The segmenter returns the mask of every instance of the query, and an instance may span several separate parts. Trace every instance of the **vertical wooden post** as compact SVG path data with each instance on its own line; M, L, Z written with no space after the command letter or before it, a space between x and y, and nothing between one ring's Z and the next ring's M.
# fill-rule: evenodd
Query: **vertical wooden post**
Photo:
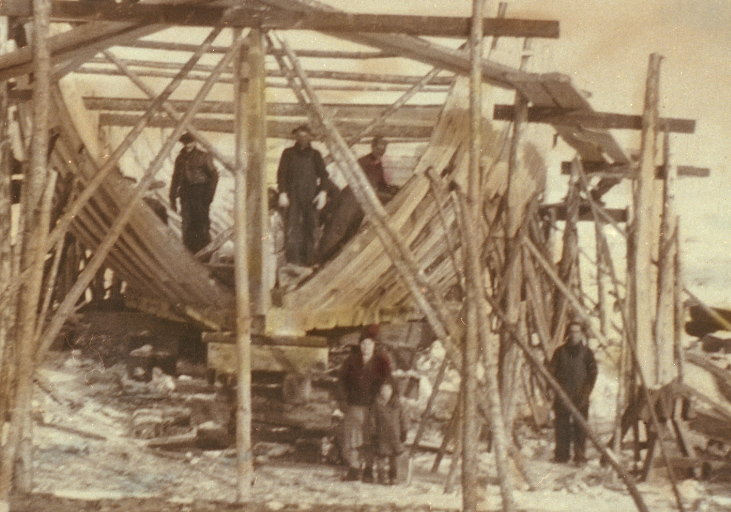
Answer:
M470 145L467 185L466 220L462 234L465 250L466 298L467 321L462 359L462 440L461 444L462 466L462 483L463 511L472 512L477 511L477 466L478 457L477 442L478 430L477 415L477 366L479 342L479 294L481 294L478 249L475 238L470 232L474 233L479 210L480 152L482 145L482 84L480 64L482 59L484 0L474 0L471 34L469 44L472 66L470 77Z
M12 281L11 266L12 256L11 233L12 204L11 197L11 180L12 172L10 162L11 144L3 144L0 148L0 289L6 289ZM9 403L10 368L8 364L11 357L12 335L11 328L13 321L13 300L8 300L6 305L0 308L0 432L2 432ZM0 84L0 141L6 141L8 136L8 105L7 82L3 80ZM0 22L0 47L7 41L8 29L7 17L1 17ZM3 444L0 437L0 460L2 457Z
M677 370L675 366L675 318L676 314L675 307L676 296L675 291L675 263L677 247L677 242L675 202L675 185L677 174L677 167L673 165L669 145L670 134L665 131L663 139L664 171L664 205L661 224L658 263L658 284L657 317L655 324L655 341L657 345L658 377L657 385L661 386L670 382L677 376Z
M265 240L272 235L269 231L268 200L265 162L266 164L266 118L265 85L266 72L264 68L265 51L263 35L261 30L252 29L249 34L247 61L249 71L248 82L248 112L243 113L247 116L248 130L248 147L247 190L249 261L249 271L252 314L265 314L270 302L270 281L266 275L268 271L265 259L271 257L266 251Z
M597 297L599 309L600 330L603 336L608 337L610 330L610 313L611 309L610 305L609 284L609 263L608 259L609 255L604 246L604 242L605 238L604 234L606 223L602 218L595 217L595 239L597 267Z
M246 46L234 62L234 92L236 159L234 207L234 220L236 312L237 382L236 425L237 465L237 502L246 502L250 497L253 472L251 445L251 364L250 359L251 345L251 309L250 300L248 231L247 226L247 175L249 160L249 116L251 100L248 77L252 74L249 65Z
M45 188L47 172L48 118L50 107L50 74L51 70L50 49L48 45L48 33L50 21L50 0L33 0L33 68L34 78L33 101L33 131L31 141L30 163L23 186L21 205L25 218L22 239L21 268L29 271L29 277L22 282L18 297L18 319L15 339L18 350L15 397L11 419L11 425L6 454L8 458L0 463L0 511L6 505L13 475L13 466L16 462L15 481L21 490L29 493L31 486L32 448L30 412L32 404L36 322L43 272L46 238L48 231L48 216L42 214L42 198Z
M685 306L683 300L683 293L685 288L684 281L682 260L680 248L680 221L678 217L676 220L676 234L675 241L676 245L675 256L675 266L674 270L675 276L675 295L674 299L675 307L675 335L674 342L678 371L678 380L682 383L684 375L684 365L685 361L684 350L682 343L685 321Z
M652 278L654 270L652 266L652 251L654 243L652 238L653 206L653 196L658 124L659 76L661 56L657 54L651 54L649 60L644 109L642 123L640 167L634 183L632 240L629 266L630 302L630 322L639 365L638 370L642 372L649 388L655 387L658 381L657 368L657 356L653 339L653 330L656 302L652 295Z

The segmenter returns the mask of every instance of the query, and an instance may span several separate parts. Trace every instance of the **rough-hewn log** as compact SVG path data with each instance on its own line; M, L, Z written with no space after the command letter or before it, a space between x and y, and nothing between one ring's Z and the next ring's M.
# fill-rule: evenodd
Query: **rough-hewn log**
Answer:
M53 5L53 16L56 21L126 21L135 20L176 26L214 26L220 23L239 28L256 27L266 30L288 29L342 32L399 33L430 36L468 36L470 31L470 19L465 17L345 13L332 13L325 17L314 13L306 14L244 6L233 7L197 4L175 4L174 8L164 4L117 3L111 1L85 2L54 0ZM554 21L496 18L485 18L482 24L486 34L507 37L526 37L559 38L559 23Z
M251 390L251 319L249 249L249 230L247 182L251 161L248 157L250 140L248 115L253 103L253 96L249 87L252 71L249 65L246 50L236 51L237 57L234 61L234 101L237 106L235 117L235 141L236 161L234 203L234 234L235 256L234 262L236 309L236 375L237 379L235 419L236 423L237 473L236 498L237 502L246 502L250 497L253 472L253 458L251 450L251 419L252 413Z
M34 79L30 165L27 171L21 195L21 204L23 219L20 242L21 250L21 269L29 274L21 284L18 295L18 319L15 331L15 344L17 348L16 369L16 379L12 393L10 428L6 439L4 457L0 464L0 511L7 512L11 486L13 481L21 492L30 492L32 485L32 430L31 412L33 392L33 375L35 371L36 328L46 252L45 248L50 219L50 205L43 205L43 196L47 186L48 171L47 166L48 131L50 107L51 48L48 41L50 0L33 0L33 24L32 67Z
M631 178L635 176L638 171L638 165L634 164L612 164L605 162L582 162L584 172L592 177ZM710 176L710 169L691 166L676 166L675 172L677 176L698 177L706 177ZM658 165L655 171L655 178L663 180L666 174L666 169L664 165ZM561 163L561 173L567 175L571 173L571 161L565 161Z

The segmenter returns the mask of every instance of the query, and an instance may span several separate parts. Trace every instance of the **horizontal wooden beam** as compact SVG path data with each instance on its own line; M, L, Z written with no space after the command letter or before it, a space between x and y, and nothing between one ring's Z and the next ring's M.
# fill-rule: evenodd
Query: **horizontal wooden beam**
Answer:
M301 49L296 52L299 57L308 58L323 58L344 59L365 60L369 59L398 57L398 55L392 52L378 51L357 51L323 50ZM139 40L126 43L118 46L167 51L193 52L200 48L198 44L148 40ZM229 50L229 46L213 45L208 51L208 53L221 54ZM282 50L268 48L268 54L283 54Z
M406 124L385 124L379 128L378 133L384 137L390 139L427 140L431 135L433 126ZM191 121L196 129L203 131L225 133L233 133L234 128L232 119L205 117L197 117ZM271 121L267 123L267 136L275 138L291 138L292 130L307 120L304 118L300 120L284 120ZM133 126L139 121L139 115L111 113L100 113L99 118L100 125L115 126ZM370 120L354 121L349 119L336 123L344 137L352 136L368 124ZM173 128L176 124L167 116L154 116L148 124L149 127L166 128Z
M119 111L129 112L134 111L144 112L148 110L152 102L144 99L91 97L83 97L85 107L90 110ZM378 116L388 105L360 104L324 104L324 109L332 119L372 119ZM411 122L434 123L444 106L433 104L431 105L404 105L388 117L394 122ZM282 117L307 117L307 109L298 103L267 103L267 115ZM198 114L234 114L234 104L229 101L207 101L202 103L198 109ZM184 112L190 108L192 102L184 100L174 100L169 103L178 111Z
M631 178L637 171L637 165L627 164L614 165L604 162L583 162L582 166L585 173L592 176L599 176L603 178ZM710 177L710 169L691 166L677 166L677 175L685 177ZM572 162L564 160L561 164L561 174L570 175ZM661 165L656 168L655 178L663 179L665 175L665 167Z
M329 13L326 17L316 13L299 13L290 11L252 6L229 7L224 5L144 3L118 3L111 1L57 0L52 2L52 20L57 21L81 22L86 21L122 21L129 22L135 20L174 26L215 26L220 24L240 28L246 27L282 30L290 29L322 31L336 33L398 33L415 35L465 37L469 36L471 19L463 17L397 15L391 14ZM501 37L559 38L559 22L552 20L533 20L502 18L486 18L483 22L484 34Z
M558 221L566 221L566 203L556 203L554 204L545 204L540 206L539 211L540 215L547 215L551 214L553 218ZM622 223L626 222L628 217L626 209L610 208L604 208L604 211L617 222ZM581 204L579 208L579 221L595 221L595 218L589 204Z
M82 27L77 27L50 37L48 44L51 50L51 55L53 63L62 63L69 59L79 58L86 55L91 56L100 51L130 39L135 39L156 32L164 27L146 24L100 22L88 24ZM32 69L32 50L30 45L0 56L0 80L4 80L30 73Z
M407 91L412 87L408 84L386 83L362 83L352 84L329 81L327 82L320 82L313 85L315 90L342 91L354 91L363 92L367 91L386 92ZM81 66L73 72L80 74L111 76L127 76L117 68L101 68L94 66ZM139 77L162 78L173 78L177 72L158 69L140 69L135 72ZM444 93L448 91L448 85L426 85L421 92ZM285 80L274 80L267 80L266 88L291 88ZM197 81L205 81L209 75L203 72L191 72L186 76L186 80ZM231 75L222 74L217 83L232 84L233 80Z
M376 82L415 85L424 77L415 75L395 74L387 74L351 72L312 69L307 71L308 78L315 79L340 80L362 82ZM125 65L137 68L165 69L178 71L183 64L179 62L156 60L122 59ZM430 85L440 85L447 86L453 84L454 76L437 76L430 81ZM192 72L210 73L216 65L197 64L192 68ZM109 61L103 58L91 58L85 64L95 64L108 65ZM283 77L281 69L270 69L265 71L268 77ZM224 70L224 75L231 75L233 67Z
M642 126L642 116L588 111L571 111L550 107L529 107L527 122L544 123L555 125L573 126L596 129L633 129L640 130ZM659 130L676 133L692 134L695 130L695 120L672 118L660 118L659 123ZM492 118L496 120L512 121L514 117L514 105L495 104Z

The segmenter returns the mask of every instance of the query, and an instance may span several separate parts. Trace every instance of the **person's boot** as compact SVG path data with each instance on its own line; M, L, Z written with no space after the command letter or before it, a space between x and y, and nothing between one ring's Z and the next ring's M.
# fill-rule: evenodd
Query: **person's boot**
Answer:
M345 476L344 475L343 481L356 481L360 480L360 472L358 468L349 467L348 471Z
M398 476L396 467L391 467L389 468L388 477L388 485L395 485L397 482L397 476Z
M362 481L365 483L373 483L374 479L373 468L368 466L363 470Z

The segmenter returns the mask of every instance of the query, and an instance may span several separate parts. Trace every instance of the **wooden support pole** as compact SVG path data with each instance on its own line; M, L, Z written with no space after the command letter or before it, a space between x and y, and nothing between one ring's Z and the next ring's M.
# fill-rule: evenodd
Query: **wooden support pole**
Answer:
M26 175L21 196L21 205L25 219L22 231L21 268L28 271L28 278L21 284L18 297L18 317L15 340L17 351L17 364L14 397L11 407L11 423L4 457L0 464L0 512L8 512L10 490L13 479L21 491L30 492L32 484L32 463L31 412L33 389L34 357L34 335L37 319L37 310L42 284L46 239L51 208L43 209L42 201L47 178L48 119L50 108L50 81L51 63L48 36L50 21L50 0L33 0L33 65L34 81L33 104L33 131L31 141L30 166Z
M522 94L516 93L515 98L516 108L508 159L508 182L506 194L505 221L505 264L503 273L505 294L506 318L511 325L517 326L520 318L520 310L522 279L522 249L520 245L519 236L524 214L523 205L525 201L521 191L526 178L521 149L523 134L525 130L528 101ZM512 432L515 415L513 396L515 387L518 350L513 344L511 336L503 335L500 344L500 365L502 405L507 429Z
M0 148L0 290L8 287L12 281L12 240L11 236L12 226L12 207L11 192L12 172L10 158L12 151L9 143L1 143ZM11 300L6 306L0 305L0 429L4 428L6 415L9 407L10 379L12 352L13 345L12 331L15 315L13 314L15 301ZM8 128L8 91L7 82L3 81L0 84L0 141L9 141ZM7 40L8 27L7 18L0 18L0 48L4 47ZM0 439L0 459L3 458L4 445Z
M597 283L597 296L599 311L599 326L600 330L605 337L608 337L611 323L610 314L611 310L609 290L609 280L607 254L603 247L604 233L606 223L601 219L595 216L595 234Z
M462 238L466 284L466 312L467 322L462 357L461 387L463 391L462 396L462 440L460 444L462 460L462 509L466 512L475 512L478 504L477 489L478 434L477 379L477 363L479 355L479 297L482 291L480 281L483 277L480 266L477 232L478 228L480 187L480 151L482 147L482 87L479 64L482 58L483 33L481 21L484 16L484 0L474 0L471 37L468 45L473 65L470 75L470 90L469 94L470 124L469 164L467 182L467 207L463 210L464 224L467 228L462 230ZM455 449L455 458L459 452Z
M249 271L249 246L247 204L247 173L249 169L249 121L248 117L252 101L249 79L252 75L246 50L241 50L234 63L236 118L236 156L234 222L236 301L236 351L237 355L236 414L237 482L236 491L236 501L242 503L249 500L253 474L253 464L251 448L251 313Z
M676 312L675 273L675 265L677 245L677 233L675 203L675 185L677 174L677 167L673 165L670 147L670 134L664 131L663 142L663 161L665 169L664 192L664 201L660 232L658 263L658 282L657 315L654 327L654 335L657 348L658 377L657 385L661 386L667 384L677 377L675 350L675 318Z
M634 184L633 217L628 266L628 275L631 333L637 351L639 367L652 389L658 384L658 365L656 347L653 337L653 325L655 318L656 301L654 297L652 285L653 281L652 252L654 246L652 222L655 216L653 194L658 125L659 79L661 56L653 53L649 59L642 130L640 167Z
M248 131L247 152L248 161L247 168L247 190L249 262L249 272L252 314L264 315L270 304L270 281L266 259L270 258L265 241L271 236L269 225L266 162L266 145L267 129L265 87L265 46L262 31L253 28L249 35L248 54L248 84L249 108L247 114Z
M684 330L686 311L682 293L684 289L684 278L682 254L680 248L680 222L679 217L676 220L676 232L675 241L676 245L674 266L675 284L675 294L674 298L675 310L675 332L674 343L676 354L675 354L678 366L678 377L680 384L684 380L685 352L682 343L682 337Z
M99 243L94 254L72 288L58 308L55 315L44 332L40 348L36 357L40 361L45 355L53 340L60 330L66 320L75 308L76 303L81 296L96 272L100 267L124 229L139 200L143 197L152 181L181 135L186 128L189 121L195 115L197 107L206 97L215 84L223 68L231 62L237 49L243 44L243 40L239 39L232 44L231 51L223 57L207 81L197 94L189 111L181 118L180 123L173 131L163 146L150 164L145 174L133 190L128 203L122 208L114 222L110 227L104 239Z

